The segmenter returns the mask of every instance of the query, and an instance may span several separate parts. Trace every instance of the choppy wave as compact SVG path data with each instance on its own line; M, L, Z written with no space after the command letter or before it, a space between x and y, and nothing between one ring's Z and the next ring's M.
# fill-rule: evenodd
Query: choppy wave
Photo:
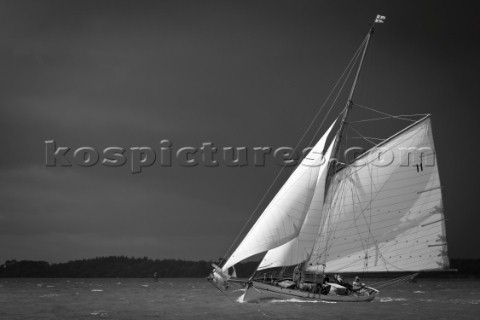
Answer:
M378 300L381 302L388 302L403 301L407 301L407 299L405 298L397 298L385 297Z
M243 294L235 300L238 302L241 303L245 303L244 299L245 293Z
M203 319L230 319L235 320L255 318L306 319L316 319L320 316L331 319L338 319L347 314L354 314L367 310L371 319L398 317L414 311L426 319L455 319L459 316L468 319L477 319L480 302L480 280L474 279L447 280L423 279L423 286L408 284L388 287L371 303L348 303L307 300L292 296L287 300L263 300L256 304L244 303L244 288L232 286L231 291L221 293L202 279L163 279L161 283L153 283L146 279L88 279L84 281L71 278L69 283L64 279L12 279L0 281L0 301L6 302L4 297L15 297L6 303L1 304L0 318L34 320L42 317L61 318L68 314L68 319L82 320L111 319L121 315L128 308L128 319L164 319L177 320L194 318ZM327 307L322 303L337 303ZM237 308L231 303L236 300ZM140 287L149 284L148 288ZM47 285L55 285L49 289ZM268 315L264 317L263 310ZM438 286L439 281L442 287Z
M108 312L104 311L96 311L89 313L94 316L97 316L101 318L106 318L110 316L110 314Z
M39 296L41 298L45 298L56 297L60 295L58 294L48 294Z
M463 299L457 298L459 299L451 299L450 301L455 304L473 304L475 305L480 304L480 299Z
M314 300L304 300L300 299L292 298L290 299L279 300L275 299L270 301L272 303L284 303L288 302L301 303L323 303L334 304L338 302L332 301Z

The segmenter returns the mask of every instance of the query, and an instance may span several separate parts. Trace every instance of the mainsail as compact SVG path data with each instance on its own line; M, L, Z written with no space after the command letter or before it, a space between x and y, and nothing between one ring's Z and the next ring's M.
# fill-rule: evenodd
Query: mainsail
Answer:
M371 150L333 176L327 196L324 213L325 219L306 271L321 272L359 272L412 271L445 269L449 267L440 181L432 134L430 117L426 117Z
M243 240L221 269L226 270L238 262L256 254L267 251L276 247L280 246L294 238L298 235L302 226L314 194L317 185L320 169L325 166L321 165L324 160L322 155L325 147L326 140L335 123L334 122L293 173L264 211L257 221Z
M281 246L268 251L257 270L274 267L294 265L305 261L309 258L315 243L322 220L322 211L324 203L325 189L326 180L332 152L335 141L335 137L324 156L324 161L321 166L314 194L303 224L298 235L298 236Z

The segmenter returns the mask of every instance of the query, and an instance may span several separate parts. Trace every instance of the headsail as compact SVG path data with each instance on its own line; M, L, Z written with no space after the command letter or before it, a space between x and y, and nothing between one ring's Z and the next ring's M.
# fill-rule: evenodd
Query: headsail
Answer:
M441 189L430 121L428 117L413 125L367 153L345 168L335 174L331 181L325 204L329 208L307 269L316 272L353 272L412 271L442 269L448 268L447 248Z
M326 180L333 147L335 143L335 137L324 156L324 160L321 166L315 191L309 208L303 224L301 228L298 236L281 246L271 250L266 254L259 267L258 270L275 267L294 265L306 261L309 257L313 249L322 220L322 211L324 203L325 189Z
M236 263L256 254L261 253L282 245L298 235L302 226L315 190L317 184L319 171L324 166L319 166L323 160L322 154L324 149L326 140L335 123L335 121L292 174L268 206L243 240L221 269L225 270Z

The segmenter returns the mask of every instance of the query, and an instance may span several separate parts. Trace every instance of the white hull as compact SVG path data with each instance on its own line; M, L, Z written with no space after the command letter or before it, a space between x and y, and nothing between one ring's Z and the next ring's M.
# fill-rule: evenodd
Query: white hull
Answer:
M295 289L290 289L254 281L247 288L243 297L243 302L258 302L264 300L269 300L278 299L282 300L291 299L299 299L307 301L321 301L344 302L368 302L374 300L376 293L361 295L352 294L350 295L338 295L334 293L330 293L326 295L320 294L316 294Z

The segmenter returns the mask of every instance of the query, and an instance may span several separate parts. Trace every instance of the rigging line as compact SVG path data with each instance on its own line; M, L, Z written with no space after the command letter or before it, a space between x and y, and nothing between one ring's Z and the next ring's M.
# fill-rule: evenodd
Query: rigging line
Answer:
M369 252L368 251L369 246L368 244L370 239L371 233L371 214L372 206L373 198L372 200L373 194L373 178L372 169L369 165L367 168L370 178L370 184L371 182L370 191L370 200L365 209L360 211L360 213L363 217L368 231L365 245L367 247L366 251L363 244L362 238L359 233L358 226L356 223L356 220L354 220L356 227L357 233L361 241L364 255L363 262L363 270L362 274L364 274L368 267ZM368 222L365 214L366 209L370 214L370 219ZM356 195L360 201L360 196L357 191Z
M331 105L327 113L322 122L316 131L312 139L309 144L312 144L321 127L326 119L326 118L332 109L339 97L354 67L353 63L348 73L344 80L344 81L334 100ZM359 48L356 53L356 55L358 55L360 51L363 46L363 44L359 47ZM342 111L337 118L341 115L348 106L346 106ZM327 244L325 245L327 246L330 239L326 239ZM366 43L368 36L367 36L364 41L363 43L365 43ZM326 254L327 248L327 247L325 247L324 254ZM317 251L317 260L319 255L319 251ZM316 242L318 242L319 241L319 237L318 236ZM359 57L357 56L357 57L355 60Z
M385 188L385 191L388 191L402 189L408 188L414 186L416 186L428 183L428 180L422 180L421 182L415 183L411 182L411 184L409 185L398 187L389 188ZM392 182L396 182L404 180L408 180L406 179L400 179L391 181ZM385 207L383 206L378 206L380 207L376 207L376 208ZM369 185L365 185L363 186L367 186ZM406 192L405 194L407 194Z
M312 257L315 256L315 260L317 261L317 266L319 261L320 257L323 257L326 266L326 254L328 250L329 244L331 240L329 237L325 237L325 235L331 235L332 233L333 224L329 222L334 218L332 217L334 210L338 201L342 199L339 195L344 193L346 189L342 189L340 184L335 190L341 189L339 193L335 193L331 192L327 193L326 197L326 203L329 203L328 208L325 214L317 233L314 246L312 250L309 261L312 261ZM320 244L323 239L324 246L323 251Z
M417 135L420 131L414 132L416 131L414 131L409 133L411 134L403 139L398 139L398 137L394 137L396 138L392 140L389 140L393 137L391 137L383 141L395 142L397 140L398 144L392 144L389 149L391 150L396 148L397 147L402 143L406 142L406 141L414 139L415 135ZM360 159L365 157L375 151L379 149L375 148L372 148L367 151L356 158L354 162L359 160ZM372 160L362 165L367 165L377 160L375 159L377 158L372 158ZM376 147L385 145L385 142L380 142L380 143L376 145ZM356 169L358 170L352 169L352 174L356 172L362 168ZM419 146L427 143L425 143L419 144L421 143L417 143ZM410 125L415 127L415 124ZM412 146L415 143L411 143ZM427 136L430 137L430 135Z
M377 110L370 107L368 107L354 103L355 106L362 108L382 114L390 117L393 118L397 119L402 120L413 122L415 122L416 121L411 119L400 117L402 116L395 116L382 111Z
M341 190L339 205L339 209L338 213L334 212L335 215L336 213L336 219L334 227L333 225L332 225L329 231L328 246L326 246L324 254L326 255L330 250L332 248L335 241L333 241L334 237L333 236L337 230L339 225L338 221L340 216L342 212L341 208L345 207L344 206L344 203L346 198L347 188L346 180L345 179L341 179Z
M392 119L392 117L395 119L403 120L408 121L414 121L416 120L407 119L403 119L400 117L407 117L426 116L429 114L408 114L406 115L398 115L383 117L373 118L365 119L354 121L350 121L348 122L349 124L366 122L373 121L381 120Z
M386 117L382 117L365 119L354 121L350 121L348 122L349 124L366 122L373 121L381 120L392 119L392 117L388 116ZM407 121L407 120L411 121L415 121L416 120L406 119L402 119L399 117L407 117L426 116L429 114L411 114L409 115L397 115L393 116L395 120L396 119L403 120Z
M392 177L391 175L388 179L387 177L386 183L378 190L374 190L376 191L375 198L373 195L373 183L371 183L370 207L370 211L371 209L371 205L372 203L384 188L387 183ZM368 232L369 234L367 239L371 238L370 237L371 235L372 239L375 239L369 226L368 228ZM369 170L371 178L371 182L373 181L373 176L371 170L370 172L370 167L369 165ZM363 212L364 212L366 208L363 210L361 210L361 211L364 216ZM363 244L362 242L362 246L363 248ZM366 219L365 215L364 218Z
M365 259L368 255L368 237L365 245L358 227L357 220L361 214L363 216L366 223L365 226L369 225L368 224L365 217L364 212L367 208L363 209L360 209L360 214L356 215L355 210L355 195L360 201L360 198L357 191L354 196L354 189L352 186L350 189L352 196L351 195L352 205L352 224L353 224L359 238L363 253L364 253L364 259L363 257L362 259L364 264L363 273L365 273L366 267L366 263ZM351 227L347 228L350 229L354 229ZM354 183L353 186L355 186Z
M419 273L414 273L410 275L403 276L396 278L384 281L374 283L371 285L377 287L375 288L382 287L388 285L395 284L401 282L410 280L411 278L416 276Z
M378 248L378 243L373 235L371 228L372 222L372 205L373 201L378 199L377 198L380 193L381 189L380 189L376 195L374 200L373 198L373 191L371 191L371 201L369 205L370 207L370 212L369 219L370 217L370 222L367 229L368 229L369 234L370 234L376 249L376 255L377 259L376 260L376 264L378 261L378 254L380 257L384 262L385 267L388 272L387 262L380 251L379 246ZM373 174L371 174L371 184L370 189L373 190ZM392 175L388 178L387 182L391 179L393 175ZM374 168L372 166L372 172ZM377 175L378 177L378 173L377 171Z
M342 85L342 86L329 109L327 115L328 117L328 115L335 104L340 94L344 87L349 76L353 69L353 64L349 72ZM329 241L332 239L326 239L326 245L323 253L326 254L333 242ZM315 135L317 135L319 130L320 130L320 126L315 133ZM346 192L345 191L345 189L346 188L342 189L342 193ZM345 110L348 106L348 105L343 109ZM313 138L312 141L309 143L312 144L313 142ZM325 121L326 117L325 117L323 121ZM366 40L368 38L365 38L365 42ZM317 251L317 257L318 255L319 251L318 253ZM328 244L329 242L330 244L330 245Z
M366 223L367 225L366 219L363 213L363 210L360 210L360 212L361 213L357 215L355 212L355 206L354 190L352 186L350 189L352 197L351 197L353 205L352 216L352 223L354 226L358 236L359 236L361 245L364 252L365 253L367 253L368 248L365 248L362 237L360 234L360 233L357 222L357 218L359 218L360 214L364 217ZM356 195L358 199L359 198L358 193L357 191ZM368 241L366 245L368 246Z
M352 63L354 63L358 58L360 52L366 42L367 38L365 38L346 67L337 81L329 94L312 120L297 144L294 150L296 151L315 121L334 92ZM242 228L228 249L220 262L220 264L224 261L226 257L232 249L247 226L257 211L264 200L271 190L285 168L286 167L282 167L279 172L274 179L263 196ZM349 71L348 75L351 73Z
M369 221L368 230L370 235L367 239L367 245L370 238L370 236L377 249L377 256L378 254L378 248L377 243L371 231L372 217L372 208L373 198L372 200L373 194L374 185L373 183L374 179L373 177L374 173L373 173L376 168L372 166L370 167L369 165L370 181L371 184L370 189L371 193L370 198L372 199L369 204L369 209L370 207L369 214ZM377 194L375 198L378 197L378 194ZM376 173L378 174L378 169Z
M332 199L330 200L331 204L328 209L327 214L327 216L324 221L321 229L324 231L321 236L320 231L319 229L318 237L317 235L316 243L320 243L321 240L324 235L328 235L331 234L332 223L331 222L332 218L332 213L333 209L336 205L336 201L338 200L338 196L336 199L332 194ZM326 264L326 258L327 248L330 240L327 236L324 240L325 246L322 253L320 253L321 249L321 247L317 248L316 253L315 251L317 262L321 256L322 257L323 257Z
M337 206L337 202L341 202L341 207L343 207L343 203L344 199L343 196L347 190L345 180L341 180L340 185L336 188L341 188L338 196L333 198L333 203L334 205L329 208L329 215L328 220L327 229L325 233L327 235L325 238L325 245L323 249L322 255L323 255L325 262L325 266L327 262L327 254L332 247L334 242L332 238L334 233L338 227L338 223L330 223L330 221L337 216L335 209ZM317 256L321 256L320 255L321 248L318 248L317 252ZM321 240L319 238L318 242Z
M401 115L395 115L398 117L414 117L419 116L424 117L429 115L431 114L405 114Z
M311 145L312 144L324 123L326 119L335 105L349 78L351 73L354 69L355 63L354 63L350 65L350 69L337 93L336 97L335 98L332 102L329 109L326 114L321 123L318 127L309 144ZM357 51L356 53L357 57L355 57L355 61L354 62L358 59L360 51L360 49L364 46L362 45ZM337 118L342 114L344 109L342 109L342 113L341 111ZM366 38L365 37L364 44L366 40Z
M366 137L358 136L352 136L348 138L361 139L367 138L370 139L380 140L382 141L386 140L386 139L371 137L364 136Z
M347 150L347 146L349 145L348 141L349 137L348 134L348 130L345 130L344 133L344 150Z
M401 143L410 140L412 140L414 136L420 132L420 130L416 131L412 129L418 126L429 117L427 116L410 125L376 145L377 148L371 148L362 154L358 156L355 160L356 161L367 156L373 152L373 151L378 150L378 147L382 146L383 148L388 143L393 144L393 142L398 140L398 144L390 146L390 150L396 147ZM407 136L405 136L403 140L400 140L400 137L404 134ZM431 138L431 134L426 134L427 137ZM424 145L428 142L423 142ZM375 159L371 160L375 162ZM410 135L406 135L407 133Z
M315 139L315 138L330 112L337 101L346 83L349 78L356 63L359 57L361 52L367 41L367 37L365 37L350 61L335 85L334 88L339 84L342 78L344 78L342 85L338 91L327 112L327 113L318 127L309 144L311 145ZM329 99L333 92L333 88L325 101L323 107ZM344 76L348 69L350 69L345 77ZM314 119L315 121L318 112ZM338 117L339 117L341 112Z
M350 121L348 122L349 124L360 123L374 121L390 119L393 119L390 117L380 117L376 118L372 118L360 120L354 121Z
M378 144L370 140L366 137L364 136L354 128L351 126L349 127L363 138L363 139L372 144L375 146Z
M409 177L393 180L391 181L393 182L398 182L406 180L419 180L425 176L426 176L430 177L435 173L431 171L423 174L420 174L420 173L416 176L407 176ZM358 166L358 169L354 167L355 168L348 167L353 170L347 175L350 176L360 171L363 167L368 165L372 163L378 159L375 158L370 161L363 163L362 164ZM393 175L397 176L401 174L404 175L406 172L406 170L412 169L415 167L412 165L405 166L400 164L397 167L397 170L399 166L403 170L405 167L405 171L399 171L401 170L391 173L392 177ZM381 174L377 175L377 178L380 178L384 176L391 175L387 173L388 174ZM420 183L412 183L412 185L417 185ZM391 188L388 190L393 190L397 188L395 188ZM368 186L370 185L364 184L362 185L364 186ZM437 180L438 178L433 177L433 179ZM420 180L424 183L426 181ZM405 188L403 187L397 187L400 188ZM391 147L390 150L392 149Z
M375 197L373 194L373 190L374 186L373 181L373 174L371 170L373 170L373 166L368 166L367 168L370 175L370 200L365 209L361 211L362 215L367 208L368 207L370 207L370 221L371 223L372 213L371 215L372 204L376 199L387 183L389 182L393 175L390 175L380 189L374 191L376 192ZM371 232L370 227L368 227L368 231ZM357 192L357 197L361 200L358 194ZM373 240L374 239L373 235L371 235Z

